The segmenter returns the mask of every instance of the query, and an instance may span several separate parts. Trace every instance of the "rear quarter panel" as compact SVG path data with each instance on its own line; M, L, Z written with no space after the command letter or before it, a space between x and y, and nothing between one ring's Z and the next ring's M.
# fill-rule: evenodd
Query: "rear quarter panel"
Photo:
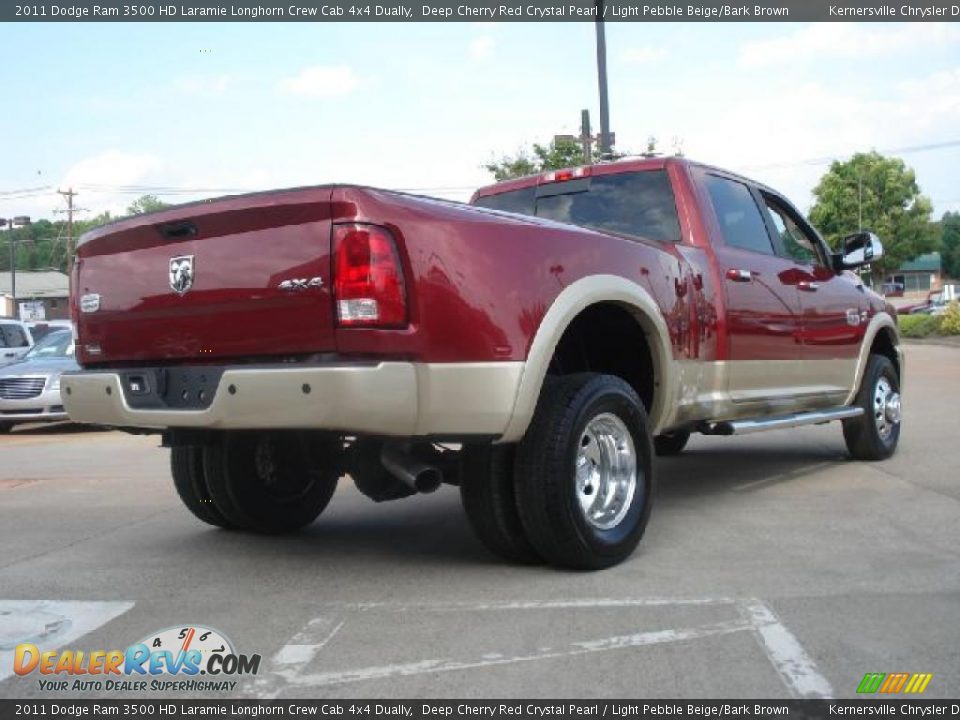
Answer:
M400 330L338 329L337 346L341 353L384 354L431 362L458 362L525 359L545 313L562 290L576 280L593 275L618 275L640 285L654 298L667 321L673 353L682 357L701 352L700 344L689 339L698 314L710 313L697 301L703 295L694 290L680 246L634 240L557 223L494 212L468 206L365 189L341 188L334 193L339 204L355 204L357 221L388 224L398 238L405 267L412 311L410 327Z

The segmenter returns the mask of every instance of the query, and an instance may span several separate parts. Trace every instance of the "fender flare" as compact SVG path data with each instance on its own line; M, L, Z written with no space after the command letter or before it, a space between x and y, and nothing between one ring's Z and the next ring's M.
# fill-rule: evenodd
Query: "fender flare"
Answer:
M593 275L579 279L565 288L557 297L543 318L531 345L518 388L512 414L500 442L517 442L523 437L533 416L551 358L563 334L574 319L587 307L600 303L614 303L629 311L635 318L645 333L651 352L654 369L654 399L649 415L653 431L663 426L672 404L667 400L676 396L678 376L672 354L669 332L661 311L648 291L636 283L615 275Z
M889 331L892 336L893 345L898 357L901 391L902 391L904 371L904 355L901 347L899 329L896 321L889 313L882 311L872 317L864 333L857 362L852 389L846 400L847 405L853 403L861 384L873 343L880 332Z

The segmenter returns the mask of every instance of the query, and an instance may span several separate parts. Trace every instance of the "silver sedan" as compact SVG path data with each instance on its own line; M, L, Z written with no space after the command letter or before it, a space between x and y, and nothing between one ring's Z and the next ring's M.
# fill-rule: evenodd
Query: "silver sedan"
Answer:
M55 330L44 337L19 361L0 368L0 433L7 432L16 424L68 420L60 395L60 379L63 372L80 369L74 359L74 343L71 330Z

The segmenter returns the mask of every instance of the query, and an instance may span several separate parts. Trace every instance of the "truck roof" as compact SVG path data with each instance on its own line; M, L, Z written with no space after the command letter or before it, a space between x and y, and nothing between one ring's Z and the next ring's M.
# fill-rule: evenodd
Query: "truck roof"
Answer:
M478 189L471 198L471 202L475 202L477 198L494 195L535 186L545 181L546 176L552 172L560 173L568 170L572 171L585 170L591 176L596 176L635 171L659 170L671 165L700 167L710 170L715 170L732 177L739 178L749 183L760 187L777 196L782 195L774 189L738 173L722 168L683 157L675 156L657 156L655 157L633 157L605 163L600 163L573 167L561 170L537 173L484 186Z

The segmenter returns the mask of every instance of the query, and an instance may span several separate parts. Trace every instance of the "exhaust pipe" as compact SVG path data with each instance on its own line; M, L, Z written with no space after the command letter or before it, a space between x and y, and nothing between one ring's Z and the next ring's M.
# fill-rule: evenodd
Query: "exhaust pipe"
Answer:
M443 474L437 467L424 462L395 446L384 443L381 452L381 463L392 475L417 492L422 493L431 493L437 490L443 482Z

